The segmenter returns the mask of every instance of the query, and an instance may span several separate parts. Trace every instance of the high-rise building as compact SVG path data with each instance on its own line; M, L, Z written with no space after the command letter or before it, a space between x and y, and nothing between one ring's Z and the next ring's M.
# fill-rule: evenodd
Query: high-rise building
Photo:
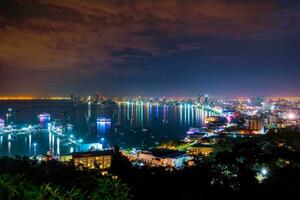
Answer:
M198 103L203 105L207 105L209 101L208 100L208 95L200 94L198 96Z
M263 96L256 96L258 97L254 97L252 100L252 104L255 106L262 106L262 105L265 101L265 97Z
M245 119L245 124L246 130L247 128L250 132L255 133L264 133L264 123L262 118L254 116L255 117L249 117Z

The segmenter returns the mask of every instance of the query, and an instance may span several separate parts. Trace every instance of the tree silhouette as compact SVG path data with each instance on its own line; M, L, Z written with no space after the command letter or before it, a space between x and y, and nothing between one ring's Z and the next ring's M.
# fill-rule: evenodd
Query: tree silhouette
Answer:
M116 179L107 178L103 179L98 179L96 183L97 186L95 190L94 189L90 197L91 200L126 200L130 199L129 188L126 184L122 183L120 179Z
M0 194L1 198L10 200L19 198L21 196L21 192L20 189L22 184L21 180L21 176L18 175L14 176L13 176L9 174L4 174L0 175Z

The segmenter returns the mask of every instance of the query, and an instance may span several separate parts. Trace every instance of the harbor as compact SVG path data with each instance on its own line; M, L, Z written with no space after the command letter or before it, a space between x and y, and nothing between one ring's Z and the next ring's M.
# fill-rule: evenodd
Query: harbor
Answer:
M215 114L215 112L203 109L196 105L173 105L133 103L117 103L113 105L83 104L75 105L70 101L68 102L64 101L63 106L58 107L52 104L56 102L41 101L28 108L23 105L16 103L13 108L7 107L11 105L2 106L2 123L0 130L0 146L2 155L34 155L35 150L38 154L49 154L56 156L73 152L78 150L81 144L92 143L101 143L103 149L110 148L115 144L123 148L143 148L156 146L163 142L170 140L183 140L186 136L186 131L193 126L200 127L205 121L206 116ZM26 115L27 120L23 120L23 115ZM60 100L56 103L61 105Z

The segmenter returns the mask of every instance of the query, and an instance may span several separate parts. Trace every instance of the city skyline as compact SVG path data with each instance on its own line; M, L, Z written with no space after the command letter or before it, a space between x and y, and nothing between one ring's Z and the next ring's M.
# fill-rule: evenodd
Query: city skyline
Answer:
M67 96L71 94L90 95L99 90L110 96L195 96L201 92L216 96L234 97L239 96L248 97L261 95L268 96L300 96L299 88L300 59L297 53L300 49L300 2L291 0L251 1L165 1L161 2L149 1L75 1L70 2L36 0L28 2L20 0L5 0L0 3L0 96L29 96L33 97L50 96Z

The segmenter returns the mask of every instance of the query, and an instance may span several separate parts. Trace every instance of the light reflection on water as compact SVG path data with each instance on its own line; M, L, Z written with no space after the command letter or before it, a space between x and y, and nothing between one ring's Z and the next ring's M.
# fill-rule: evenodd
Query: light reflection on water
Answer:
M104 147L111 145L118 145L124 148L131 147L152 146L158 143L174 139L183 139L189 127L201 127L204 122L206 116L212 115L208 111L190 106L176 106L144 104L130 104L100 105L96 104L88 105L89 104L75 105L69 101L47 101L4 101L0 102L0 117L4 119L8 108L12 108L17 112L7 120L21 126L28 124L34 125L39 123L37 119L37 115L43 112L51 113L51 120L57 121L63 126L63 134L70 136L73 135L77 139L82 138L83 143L96 142L102 143ZM28 135L13 136L10 140L7 135L0 136L0 155L26 155L33 154L33 143L37 143L36 148L37 153L45 153L50 150L55 154L63 154L69 152L71 147L65 145L63 141L56 135L48 131L44 131ZM96 123L97 117L102 117L111 118L111 123ZM66 128L67 124L72 124L74 128L70 130Z

